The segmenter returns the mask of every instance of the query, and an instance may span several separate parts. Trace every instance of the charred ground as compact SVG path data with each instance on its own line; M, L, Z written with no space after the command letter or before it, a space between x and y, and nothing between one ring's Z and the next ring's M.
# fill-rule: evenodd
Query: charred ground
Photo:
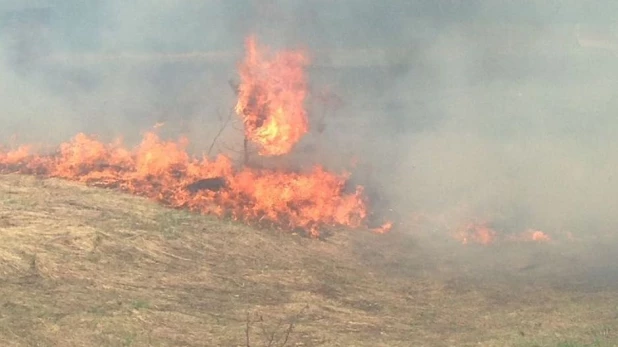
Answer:
M411 237L397 232L381 236L364 231L341 231L325 241L265 230L256 230L231 222L165 208L141 198L53 179L43 180L17 174L0 177L0 292L0 339L8 346L45 345L86 346L163 346L246 345L247 315L250 319L250 346L268 346L270 330L283 339L291 322L294 327L287 345L322 346L406 346L413 345L556 346L560 344L610 346L618 339L618 284L606 273L612 260L603 256L605 247L593 239L570 244L506 244L488 248L463 247L451 240L439 240L426 230ZM595 256L582 256L589 247L596 247Z

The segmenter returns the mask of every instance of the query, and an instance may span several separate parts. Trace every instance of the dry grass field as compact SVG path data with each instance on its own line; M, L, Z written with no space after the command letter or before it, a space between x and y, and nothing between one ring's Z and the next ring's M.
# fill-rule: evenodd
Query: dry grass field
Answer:
M3 346L528 346L613 346L618 344L618 277L610 273L609 247L591 240L570 244L507 244L490 247L465 246L400 232L378 236L366 231L342 231L325 240L312 240L298 235L255 229L235 223L165 208L142 198L53 179L42 180L27 176L7 175L0 177L0 338ZM595 246L596 252L582 252Z

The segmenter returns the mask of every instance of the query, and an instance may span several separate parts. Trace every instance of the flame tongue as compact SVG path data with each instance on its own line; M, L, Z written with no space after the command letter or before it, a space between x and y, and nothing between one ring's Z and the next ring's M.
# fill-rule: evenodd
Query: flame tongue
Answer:
M309 61L301 52L291 51L282 51L271 57L265 50L258 47L254 37L249 37L246 42L246 56L239 68L241 80L238 90L238 101L234 111L243 119L246 138L259 146L259 154L272 156L285 154L290 152L294 146L308 130L308 122L304 104L307 88L304 70Z

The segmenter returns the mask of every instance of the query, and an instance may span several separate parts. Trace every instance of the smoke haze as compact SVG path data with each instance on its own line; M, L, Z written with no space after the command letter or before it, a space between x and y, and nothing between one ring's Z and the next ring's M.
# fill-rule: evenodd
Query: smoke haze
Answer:
M298 147L296 156L310 162L322 162L334 169L346 168L357 158L356 178L404 221L418 211L442 215L454 224L474 218L490 220L507 232L527 228L584 233L612 232L618 223L616 141L618 101L615 96L618 85L616 19L610 15L618 11L615 1L596 1L594 6L581 1L533 1L500 3L492 1L170 1L74 1L1 1L2 135L7 141L15 134L20 142L54 142L66 140L81 130L110 138L121 135L133 141L157 122L165 122L169 135L187 134L196 150L204 153L236 100L228 80L237 79L236 64L241 57L245 35L255 32L259 41L274 47L305 48L312 55L310 109L313 131ZM338 108L324 104L321 94L340 99ZM233 144L238 133L230 127L222 140ZM205 58L183 59L182 54L209 53ZM325 111L323 132L315 131Z

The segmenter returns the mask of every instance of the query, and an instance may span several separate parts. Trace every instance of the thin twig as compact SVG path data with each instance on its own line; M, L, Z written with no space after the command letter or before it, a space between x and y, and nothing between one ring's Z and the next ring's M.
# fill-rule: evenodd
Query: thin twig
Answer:
M225 120L223 124L214 138L208 150L207 155L210 156L212 150L216 142L232 119L232 117L234 110L235 109L231 108L228 114L228 118Z
M251 320L249 312L247 312L246 321L246 327L245 331L246 341L246 347L251 347L250 344L250 336Z
M221 147L227 151L232 152L236 154L243 154L244 152L244 150L239 150L235 149L223 142L222 141ZM247 150L248 155L249 154L253 154L257 152L254 150Z
M267 347L273 347L275 343L277 340L275 339L276 335L277 332L282 325L283 324L283 320L279 320L278 324L277 325L270 333L268 337L268 342Z
M286 345L293 330L296 322L300 319L301 315L310 307L307 305L305 305L293 318L285 332L285 335L284 340L280 346L282 347L286 346Z
M248 166L249 159L248 144L248 140L247 136L244 136L243 145L243 160L244 166Z

